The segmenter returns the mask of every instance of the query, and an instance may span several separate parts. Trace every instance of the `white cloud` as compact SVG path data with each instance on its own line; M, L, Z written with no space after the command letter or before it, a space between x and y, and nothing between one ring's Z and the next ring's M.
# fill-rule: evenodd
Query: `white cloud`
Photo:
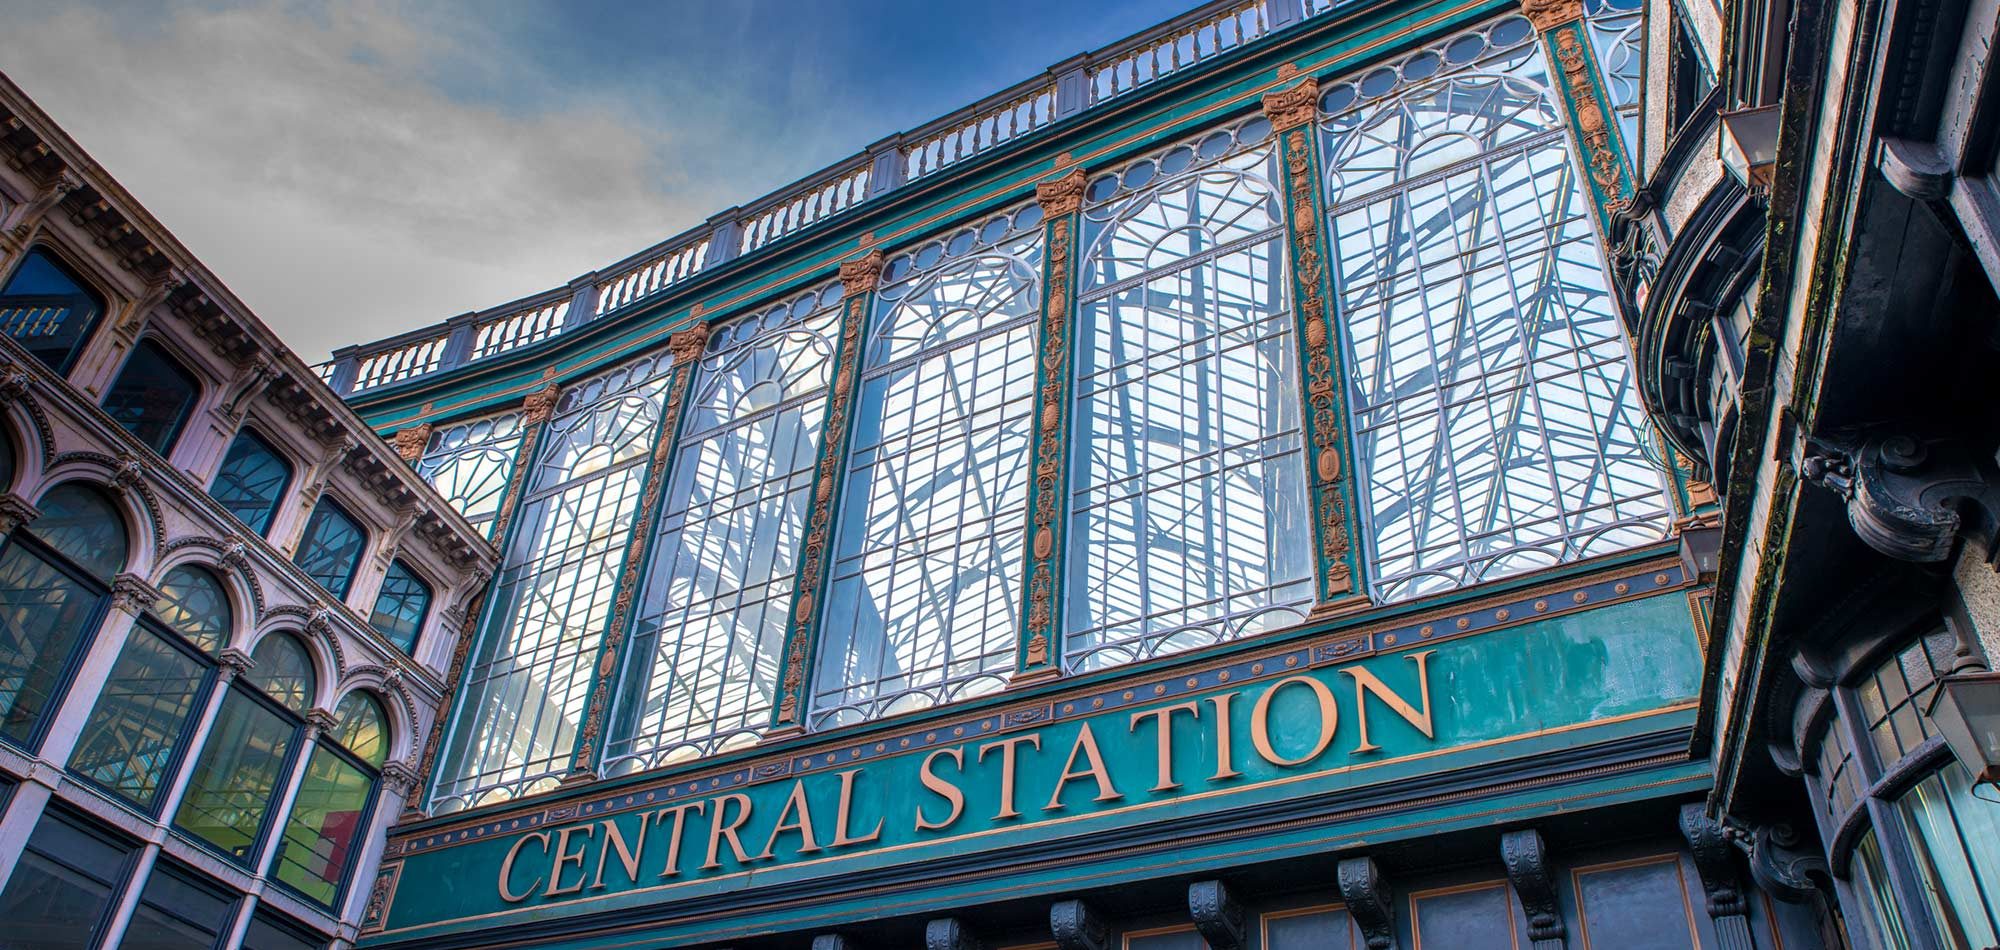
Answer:
M512 62L482 24L380 2L324 11L272 4L134 16L66 4L20 17L36 28L0 30L0 64L163 222L309 360L340 344L372 339L561 284L703 219L723 201L662 162L672 150L671 123L639 127L608 104L576 103L570 95L538 96L534 108L509 108L507 97L449 97L440 88L474 89L483 81L523 88L559 88L530 63Z

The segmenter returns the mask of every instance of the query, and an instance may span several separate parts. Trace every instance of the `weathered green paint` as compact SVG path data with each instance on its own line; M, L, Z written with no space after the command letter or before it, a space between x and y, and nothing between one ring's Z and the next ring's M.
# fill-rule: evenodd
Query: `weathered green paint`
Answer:
M780 765L811 762L814 770L741 786L689 788L677 782L558 812L501 818L445 845L436 834L399 840L385 869L397 882L383 917L387 937L410 938L821 879L862 871L1200 815L1220 816L1259 805L1400 782L1484 763L1529 760L1592 742L1687 727L1702 666L1684 597L1677 591L1452 639L1406 644L1379 655L1339 657L1335 650L1311 647L1268 655L1265 671L1218 682L1212 664L1180 673L1205 684L1150 700L1150 689L1169 689L1159 678L1133 683L1134 701L1062 715L1063 698L1042 706L1049 714L1020 721L1001 714L921 750L864 757L862 747L835 741ZM1322 735L1318 704L1308 680L1326 687L1338 710L1330 744L1317 756L1290 766L1269 762L1256 747L1252 719L1258 701L1270 694L1271 751L1279 758L1303 757ZM1420 666L1428 668L1433 737L1427 737L1374 692L1361 698L1358 672L1370 673L1421 713ZM1173 714L1173 789L1159 790L1154 710L1194 702L1201 715ZM923 785L922 763L933 756L933 772L963 791L964 814L943 830L918 830L917 815L942 823L950 802ZM1037 735L1040 747L1017 744L1016 818L1001 819L1001 739ZM747 802L749 816L738 833L749 862L736 860L726 839L718 841L715 867L704 870L717 811L735 816ZM1103 759L1114 798L1102 796L1094 777L1057 782L1066 766L1080 776L1090 757L1078 751L1086 727ZM1217 779L1216 703L1228 695L1235 777ZM813 825L813 849L798 829L773 834L797 783ZM661 808L703 802L684 814L676 872L665 876L672 821ZM835 848L843 771L853 776L846 832L868 842ZM639 872L632 876L619 850L606 850L608 820L632 854ZM519 844L508 886L519 901L501 899L499 869ZM575 855L551 885L557 843ZM1368 738L1379 750L1358 752L1364 700Z

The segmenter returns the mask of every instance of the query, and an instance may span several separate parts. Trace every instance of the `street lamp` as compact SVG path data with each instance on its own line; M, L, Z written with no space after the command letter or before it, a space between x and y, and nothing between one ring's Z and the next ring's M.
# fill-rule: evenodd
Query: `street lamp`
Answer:
M1981 782L2000 785L2000 671L1971 671L1947 676L1938 680L1927 713L1956 757Z
M1719 158L1729 173L1755 195L1762 196L1768 194L1775 171L1779 125L1779 107L1773 104L1722 113L1720 139L1718 145Z

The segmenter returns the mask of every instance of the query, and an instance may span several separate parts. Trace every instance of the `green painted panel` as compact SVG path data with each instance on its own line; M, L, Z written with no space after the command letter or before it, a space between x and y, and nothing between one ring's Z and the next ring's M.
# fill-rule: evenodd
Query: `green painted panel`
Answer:
M1157 675L1132 685L1134 699L1093 712L1059 700L938 729L956 731L927 750L866 756L861 745L828 745L775 765L815 770L724 789L721 778L632 789L620 800L489 820L447 846L438 833L402 841L385 920L390 935L432 932L429 925L472 917L451 930L576 914L835 876L952 855L973 854L1186 817L1216 815L1252 805L1400 782L1479 764L1526 759L1587 743L1685 727L1702 668L1685 596L1676 591L1376 654L1341 657L1338 640L1258 656L1233 656L1221 681L1213 664L1164 675L1204 687L1173 690ZM1169 722L1170 755L1159 756L1161 721Z

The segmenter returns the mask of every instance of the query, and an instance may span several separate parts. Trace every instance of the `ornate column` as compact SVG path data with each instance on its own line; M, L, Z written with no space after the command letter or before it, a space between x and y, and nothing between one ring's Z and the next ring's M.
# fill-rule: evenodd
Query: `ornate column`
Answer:
M1070 433L1073 415L1075 246L1087 176L1080 166L1061 178L1036 185L1036 198L1044 213L1043 293L1036 384L1037 399L1035 439L1032 452L1032 490L1028 497L1021 643L1018 648L1014 683L1037 682L1061 674L1062 595L1066 546Z
M39 510L20 496L4 490L4 486L0 486L0 541L17 529L23 528L40 515Z
M406 817L414 819L427 814L429 789L434 781L437 756L447 727L457 712L456 703L467 660L486 616L491 611L488 580L478 580L468 585L469 595L456 609L457 617L446 616L446 627L458 629L458 638L443 681L444 689L416 770L420 788L406 800ZM561 387L554 381L526 396L523 404L522 437L491 535L502 553L499 568L504 568L511 546L510 529L547 424L560 400Z
M1574 152L1589 185L1597 231L1607 252L1615 245L1611 238L1615 216L1629 205L1635 191L1627 149L1615 118L1604 98L1604 87L1584 24L1582 0L1523 0L1522 11L1540 35L1551 67L1550 78L1565 108Z
M591 687L587 710L564 783L594 780L597 776L597 753L611 692L614 688L631 619L633 601L644 577L644 568L649 559L660 496L669 479L672 455L678 440L682 413L698 362L705 351L710 331L707 324L698 324L668 337L674 366L637 513L637 522L627 540L622 571L618 578L611 616L599 648L596 675Z
M873 250L861 259L840 264L839 275L846 292L834 379L829 389L814 473L814 493L794 587L769 736L778 738L803 732L820 617L816 610L825 591L835 510L846 471L846 458L852 433L852 409L859 391L862 350L882 265L882 253Z
M1293 312L1302 372L1303 425L1312 510L1317 584L1313 616L1322 616L1369 603L1362 585L1360 555L1353 541L1359 530L1352 467L1349 463L1345 383L1337 351L1338 331L1329 302L1332 294L1324 231L1319 140L1312 125L1319 97L1317 81L1309 76L1290 88L1266 94L1261 103L1279 143L1292 285Z

